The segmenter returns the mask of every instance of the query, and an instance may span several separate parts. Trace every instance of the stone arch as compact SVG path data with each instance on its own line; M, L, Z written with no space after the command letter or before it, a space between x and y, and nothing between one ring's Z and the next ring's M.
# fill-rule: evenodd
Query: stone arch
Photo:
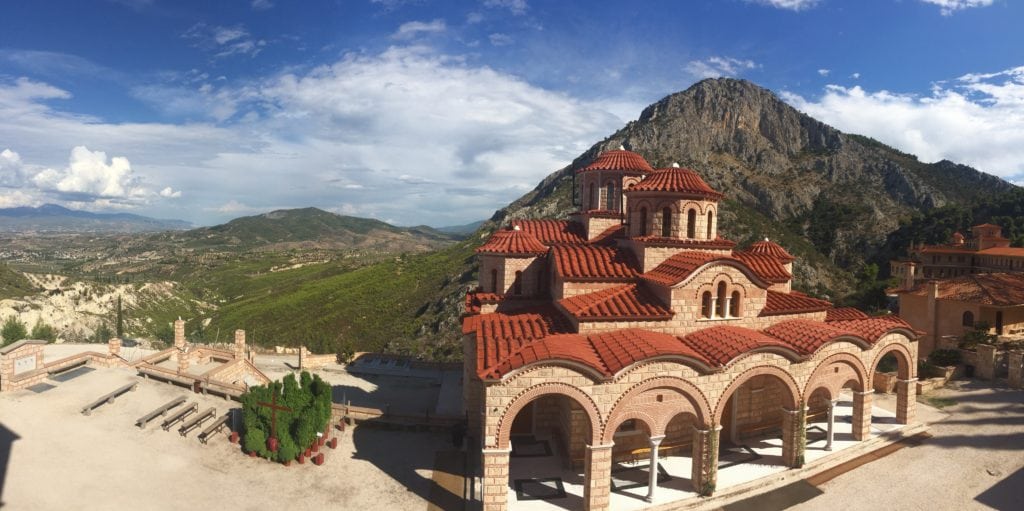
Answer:
M853 390L863 391L869 383L866 370L863 365L863 361L858 357L849 353L841 352L829 356L824 359L816 366L806 384L803 395L805 401L809 398L811 393L819 387L834 382L819 381L827 378L826 370L834 363L843 363L851 366L857 376L857 385L860 387ZM836 395L837 388L828 387L831 394Z
M719 397L714 414L713 425L719 425L721 421L725 406L728 400L737 389L752 378L763 375L770 375L779 379L789 391L786 404L793 409L797 408L802 396L794 379L790 373L779 367L767 365L765 366L759 366L749 369L733 379L729 386Z
M658 388L667 388L679 392L690 402L693 410L686 410L694 413L701 424L706 425L711 418L710 405L704 393L694 384L684 379L672 376L662 376L649 379L635 385L630 388L620 396L611 409L602 439L604 443L609 443L616 430L609 425L621 423L620 417L626 417L631 411L627 409L631 403L632 398L646 391ZM665 427L658 421L652 427L652 435L655 427Z
M874 374L878 365L883 357L890 353L894 353L899 362L898 367L898 378L902 380L908 380L915 377L916 367L913 356L909 348L900 341L894 341L881 348L875 356L871 364L869 374Z
M605 432L602 436L602 442L606 445L613 442L615 433L621 424L626 421L632 419L638 420L644 423L650 436L655 436L660 435L662 430L657 428L660 421L650 414L640 410L629 410L617 416L611 417L605 427Z
M561 395L574 400L584 409L590 422L591 431L590 444L595 445L603 424L600 413L595 403L590 396L574 386L557 382L549 382L535 385L519 393L506 407L499 420L495 442L498 449L508 449L510 445L510 438L512 423L515 417L527 404L545 395Z

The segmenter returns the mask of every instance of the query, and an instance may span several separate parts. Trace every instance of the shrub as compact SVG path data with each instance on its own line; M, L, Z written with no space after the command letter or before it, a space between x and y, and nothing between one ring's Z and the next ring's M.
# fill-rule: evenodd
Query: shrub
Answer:
M931 365L945 367L959 365L962 358L960 350L950 349L940 349L932 352L929 356L928 361Z
M7 318L0 329L0 337L2 337L4 345L13 343L26 338L27 336L27 329L25 325L15 314Z
M298 380L291 374L266 386L253 387L241 397L245 428L243 444L247 451L255 451L266 457L284 462L295 458L299 451L311 444L316 437L316 432L324 430L330 420L331 406L331 387L318 376L303 372ZM289 410L277 412L276 434L278 441L278 452L271 454L266 450L267 432L273 430L273 415L270 408L259 404L273 401L276 394L278 403Z

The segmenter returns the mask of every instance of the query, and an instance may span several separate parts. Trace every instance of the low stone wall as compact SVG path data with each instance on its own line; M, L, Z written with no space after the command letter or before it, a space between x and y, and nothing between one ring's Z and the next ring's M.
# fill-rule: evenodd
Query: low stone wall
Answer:
M299 366L300 370L312 370L319 369L327 365L338 363L338 358L336 354L311 354L303 345L299 351Z

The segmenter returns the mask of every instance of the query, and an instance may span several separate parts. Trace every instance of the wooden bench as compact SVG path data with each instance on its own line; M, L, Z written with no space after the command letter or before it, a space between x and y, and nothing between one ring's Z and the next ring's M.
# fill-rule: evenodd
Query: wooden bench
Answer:
M168 430L177 422L185 419L190 414L198 411L198 403L194 402L190 402L176 412L171 416L164 420L161 426L164 431Z
M114 402L115 398L131 390L132 391L136 390L138 383L131 383L119 388L111 393L105 395L84 407L81 411L84 415L91 416L91 411L96 408L105 404Z
M692 441L678 441L676 442L659 444L658 449L659 457L663 456L675 451L692 446ZM629 451L625 457L634 464L640 460L649 458L651 451L650 447L643 447Z
M201 426L204 421L208 419L216 416L216 408L211 407L204 410L184 423L179 429L179 434L182 436L186 436L190 431L198 426Z
M740 439L747 438L755 438L766 437L775 432L775 431L779 431L781 436L781 429L779 425L775 424L768 424L766 425L750 425L740 428L737 432Z
M217 433L227 426L231 418L231 413L226 413L215 420L212 424L202 431L198 437L201 443L206 444L211 436Z
M137 420L135 424L139 427L144 429L148 423L157 417L166 415L168 411L180 405L186 401L186 397L178 397L163 405L142 417Z

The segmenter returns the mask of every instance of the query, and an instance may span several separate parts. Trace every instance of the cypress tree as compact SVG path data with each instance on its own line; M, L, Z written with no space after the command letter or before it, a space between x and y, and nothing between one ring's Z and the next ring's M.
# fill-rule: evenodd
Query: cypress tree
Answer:
M117 303L116 330L117 337L123 339L124 333L123 324L122 301L121 296L118 294Z

